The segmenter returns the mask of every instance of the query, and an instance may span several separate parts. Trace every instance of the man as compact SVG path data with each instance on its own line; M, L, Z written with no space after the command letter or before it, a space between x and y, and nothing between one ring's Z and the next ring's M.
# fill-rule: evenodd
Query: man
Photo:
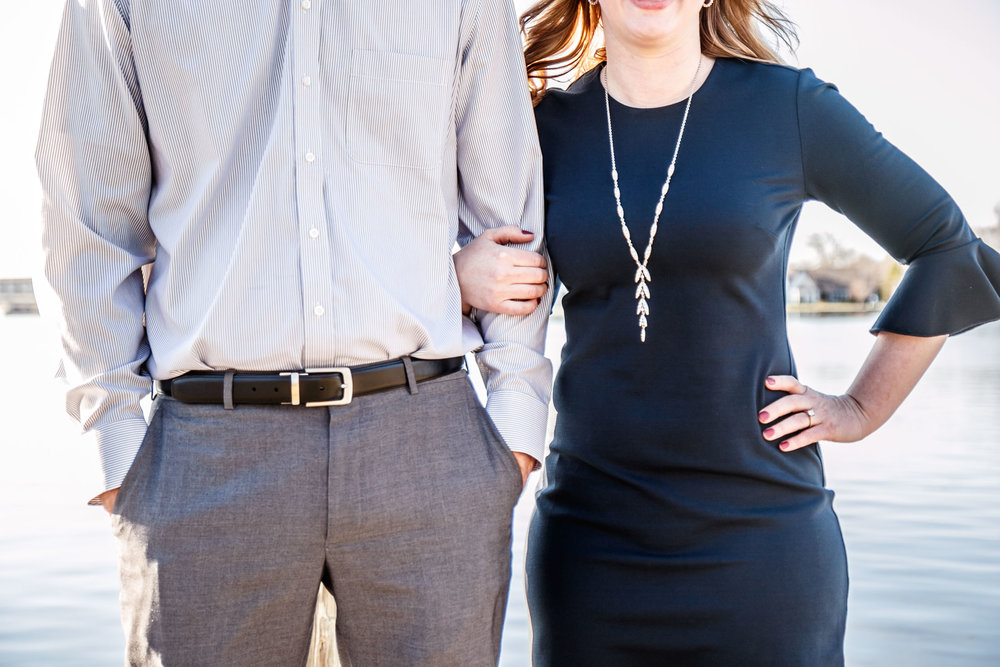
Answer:
M305 662L316 591L322 580L338 602L337 629L344 665L487 665L496 663L509 573L510 513L528 471L541 459L551 370L542 353L548 296L531 316L464 319L450 249L484 231L502 240L531 237L492 229L511 222L536 235L526 249L540 248L541 212L540 163L512 8L507 0L410 0L404 3L318 0L242 4L71 0L67 4L52 70L37 157L44 190L45 276L59 300L69 388L67 403L100 453L104 482L94 502L110 510L121 549L122 601L129 663L180 665L290 665ZM486 413L479 404L461 366L463 354L476 348L489 395ZM546 268L529 253L510 249L509 265L531 282ZM153 378L157 384L148 427L139 405ZM534 303L543 293L527 286L510 296Z

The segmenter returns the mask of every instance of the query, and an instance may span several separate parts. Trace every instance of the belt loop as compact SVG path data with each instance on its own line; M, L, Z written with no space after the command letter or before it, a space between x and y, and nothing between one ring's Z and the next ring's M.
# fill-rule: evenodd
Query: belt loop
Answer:
M413 367L411 356L403 356L401 360L403 364L408 386L409 392L412 396L418 394L418 388L415 373Z
M223 396L223 404L225 410L234 410L233 395L233 382L235 371L233 370L227 370L224 375Z

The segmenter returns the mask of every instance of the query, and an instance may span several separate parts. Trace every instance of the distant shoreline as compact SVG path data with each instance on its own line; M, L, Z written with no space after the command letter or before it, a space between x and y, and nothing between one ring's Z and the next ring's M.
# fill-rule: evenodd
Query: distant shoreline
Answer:
M816 302L814 303L792 303L786 304L786 311L790 314L809 316L855 315L881 312L886 302Z

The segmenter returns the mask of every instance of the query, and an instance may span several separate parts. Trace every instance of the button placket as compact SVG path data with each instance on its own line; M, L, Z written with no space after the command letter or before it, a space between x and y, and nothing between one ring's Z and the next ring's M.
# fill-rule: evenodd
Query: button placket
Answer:
M327 243L317 243L326 227L326 210L323 193L323 161L321 123L320 86L315 85L314 75L319 71L319 51L321 20L321 0L303 0L299 3L302 11L294 18L293 55L289 73L297 73L288 79L294 87L294 138L297 167L295 171L297 216L300 233L300 251L303 311L312 315L305 317L304 361L307 366L324 364L328 352L322 342L330 338L330 320L325 317L333 303L330 248Z

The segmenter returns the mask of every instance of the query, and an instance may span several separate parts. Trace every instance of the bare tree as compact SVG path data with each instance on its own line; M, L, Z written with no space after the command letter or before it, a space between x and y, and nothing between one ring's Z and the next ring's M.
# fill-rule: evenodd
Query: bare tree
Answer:
M831 233L814 233L807 239L807 245L815 251L819 260L819 268L838 269L850 266L856 262L858 258L857 253L853 250L843 246Z

